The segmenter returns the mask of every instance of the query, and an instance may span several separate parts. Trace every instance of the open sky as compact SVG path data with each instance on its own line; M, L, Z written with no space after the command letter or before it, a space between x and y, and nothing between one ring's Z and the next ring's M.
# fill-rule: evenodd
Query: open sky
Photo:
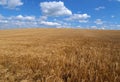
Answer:
M0 29L15 28L21 28L40 27L42 28L47 27L52 28L50 27L61 28L79 28L98 29L109 29L120 30L120 0L0 0Z

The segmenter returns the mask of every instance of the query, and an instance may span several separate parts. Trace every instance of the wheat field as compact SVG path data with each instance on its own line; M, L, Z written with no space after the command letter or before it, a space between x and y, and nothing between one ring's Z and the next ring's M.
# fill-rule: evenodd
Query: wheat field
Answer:
M0 30L0 82L120 82L120 31L110 30L94 30L72 29L55 29L45 28L39 29L41 28L37 28L33 29L22 29L4 30Z

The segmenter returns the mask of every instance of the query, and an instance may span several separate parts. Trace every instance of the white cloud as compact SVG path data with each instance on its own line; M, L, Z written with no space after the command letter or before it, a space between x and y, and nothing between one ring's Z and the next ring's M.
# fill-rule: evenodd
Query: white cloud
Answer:
M35 16L28 16L19 15L15 16L5 17L9 20L15 20L28 21L34 21L36 19Z
M99 25L104 23L101 19L97 19L93 22Z
M43 15L50 16L61 16L68 15L72 15L72 13L69 9L65 7L64 3L60 1L59 2L55 1L51 1L53 2L44 2L40 3L40 5Z
M28 27L26 28L34 27L38 26L36 21L33 22L32 20L32 22L28 21L12 21L11 24L16 26L19 27Z
M21 28L25 27L29 28L30 27L60 27L61 25L61 23L57 22L59 21L53 22L48 22L46 17L44 16L40 16L42 17L38 18L34 16L27 16L19 15L15 16L5 17L0 14L0 29L3 28L1 29L8 28L19 28L23 27Z
M17 7L18 6L24 5L22 4L24 3L20 0L0 0L0 5L4 6L8 8L13 9Z
M38 25L36 21L31 21L33 22L29 21L25 21L13 20L9 21L11 20L1 20L0 23L0 29L3 28L1 29L14 28L25 28L23 27L27 28L34 27L38 27Z
M74 14L72 15L68 18L64 19L68 21L73 21L77 20L77 21L85 23L89 21L87 19L91 17L90 15L86 14Z
M41 21L40 24L48 26L59 26L62 25L56 22L53 22Z
M22 16L24 15L13 16L7 17L0 15L0 29L3 28L1 29L12 28L17 28L21 27L19 28L24 27L28 27L26 28L31 27L38 27L37 20L35 16Z
M106 8L104 6L100 6L94 9L98 11L104 9Z
M15 17L16 19L21 20L27 20L31 21L35 20L35 16L25 16L19 15Z
M0 14L0 23L7 23L9 21L5 20L5 17Z

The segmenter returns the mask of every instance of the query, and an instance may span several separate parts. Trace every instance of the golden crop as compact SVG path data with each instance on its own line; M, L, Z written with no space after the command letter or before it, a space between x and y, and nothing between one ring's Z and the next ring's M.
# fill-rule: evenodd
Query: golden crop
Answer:
M120 82L120 31L104 30L106 31L100 30L91 30L69 29L40 29L36 28L38 29L28 29L6 30L1 30L0 33L0 82Z

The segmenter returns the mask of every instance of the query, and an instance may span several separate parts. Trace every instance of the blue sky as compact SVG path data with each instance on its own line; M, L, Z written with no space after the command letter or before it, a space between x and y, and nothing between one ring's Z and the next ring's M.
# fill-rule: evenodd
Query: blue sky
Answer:
M109 29L120 30L120 0L0 0L0 29L15 28L21 28L42 27L42 28L46 27L53 28L51 27L58 28L78 28L97 29Z

